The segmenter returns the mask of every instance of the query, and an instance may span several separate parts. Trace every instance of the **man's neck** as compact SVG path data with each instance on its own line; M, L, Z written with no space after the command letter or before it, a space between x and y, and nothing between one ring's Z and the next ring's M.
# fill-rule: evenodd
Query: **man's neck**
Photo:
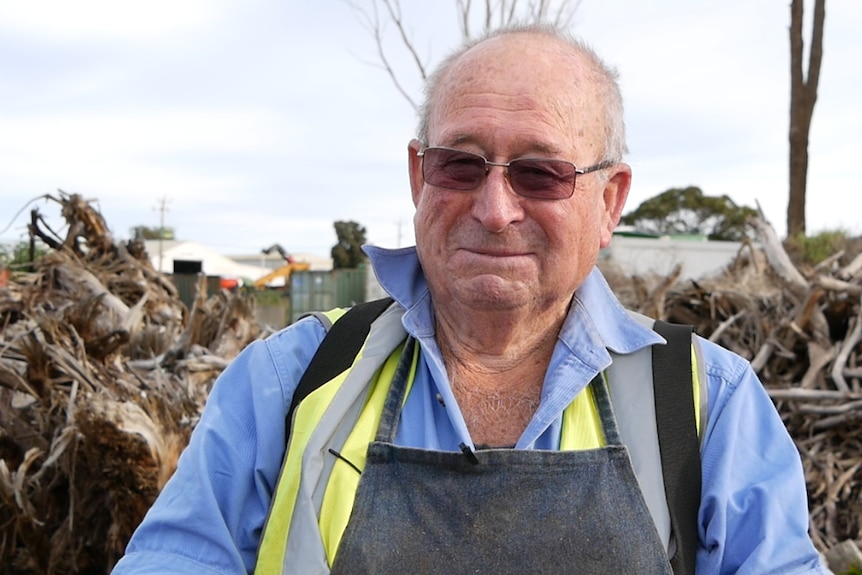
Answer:
M467 313L455 314L454 321L444 313L438 314L436 336L452 389L474 442L496 445L509 445L517 442L538 407L545 375L566 313L564 309L552 317L544 316L512 317L507 314Z

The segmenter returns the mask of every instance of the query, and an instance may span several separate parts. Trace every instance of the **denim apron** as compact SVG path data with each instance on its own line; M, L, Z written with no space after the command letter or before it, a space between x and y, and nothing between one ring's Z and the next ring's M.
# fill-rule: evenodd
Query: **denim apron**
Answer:
M387 397L375 440L369 446L352 513L331 569L332 575L357 574L509 574L540 573L672 575L670 564L637 482L626 448L621 443L605 382L599 374L591 383L605 435L606 448L578 451L491 449L464 454L395 446L394 441L407 385L407 374L412 354L412 343L407 345Z

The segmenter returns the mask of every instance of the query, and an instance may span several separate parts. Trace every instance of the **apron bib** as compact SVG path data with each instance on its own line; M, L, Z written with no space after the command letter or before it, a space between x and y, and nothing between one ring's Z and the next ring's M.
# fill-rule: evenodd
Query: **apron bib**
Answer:
M336 555L331 574L488 574L561 573L590 574L626 573L672 575L670 564L635 477L626 448L621 444L606 385L600 374L591 382L605 435L605 448L579 451L492 449L476 451L473 461L460 452L445 452L396 446L394 442L407 383L407 368L402 364L397 371L388 394L375 441L370 444L351 515ZM403 352L401 362L409 366L413 344L411 339Z

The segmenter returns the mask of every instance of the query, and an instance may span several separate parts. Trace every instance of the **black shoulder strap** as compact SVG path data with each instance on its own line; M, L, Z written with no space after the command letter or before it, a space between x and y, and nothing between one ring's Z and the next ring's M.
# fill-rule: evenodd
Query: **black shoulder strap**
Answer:
M354 305L332 325L316 351L304 373L294 393L289 411L286 415L286 431L285 440L289 440L293 414L300 402L315 390L350 367L369 333L371 323L394 301L389 297Z
M668 345L652 345L652 358L656 421L665 489L671 522L671 527L677 542L677 549L671 560L674 575L694 575L698 536L697 519L701 496L701 466L699 442L693 402L700 400L693 397L691 359L692 327L656 321L654 329L668 341Z

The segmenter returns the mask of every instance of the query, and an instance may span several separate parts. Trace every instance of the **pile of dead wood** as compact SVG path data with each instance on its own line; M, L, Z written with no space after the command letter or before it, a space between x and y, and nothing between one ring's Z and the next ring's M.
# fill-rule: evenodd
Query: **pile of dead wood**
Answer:
M101 215L78 196L62 194L56 199L67 223L66 237L57 237L36 213L30 231L53 249L29 271L12 271L12 282L0 292L0 560L2 574L106 574L121 555L134 528L170 475L201 411L212 382L230 359L260 333L251 308L241 299L222 293L208 299L199 298L189 312L169 279L155 271L138 243L115 244Z
M68 225L63 237L56 234L34 213L30 231L53 249L29 271L14 270L8 287L0 289L0 561L6 574L106 573L122 553L129 536L169 476L199 416L214 379L241 348L262 334L247 300L225 292L197 300L190 311L182 304L171 281L154 270L139 243L115 243L100 213L78 196L61 194L55 199ZM860 484L862 461L862 435L858 425L862 409L862 347L862 256L842 252L803 272L791 263L772 229L758 222L758 242L744 244L733 264L716 277L680 282L679 271L668 277L633 277L606 266L604 270L614 290L628 307L671 321L693 324L699 333L749 359L772 396L802 455L809 490L813 538L821 552L860 538Z
M754 221L758 241L745 243L732 264L717 276L684 282L678 281L679 269L666 278L627 277L618 270L605 270L616 292L629 307L669 321L694 325L699 334L747 358L766 387L802 455L809 495L812 539L823 552L846 540L859 540L862 521L862 374L862 305L862 254L840 251L818 264L801 270L793 264L771 227L761 221Z

